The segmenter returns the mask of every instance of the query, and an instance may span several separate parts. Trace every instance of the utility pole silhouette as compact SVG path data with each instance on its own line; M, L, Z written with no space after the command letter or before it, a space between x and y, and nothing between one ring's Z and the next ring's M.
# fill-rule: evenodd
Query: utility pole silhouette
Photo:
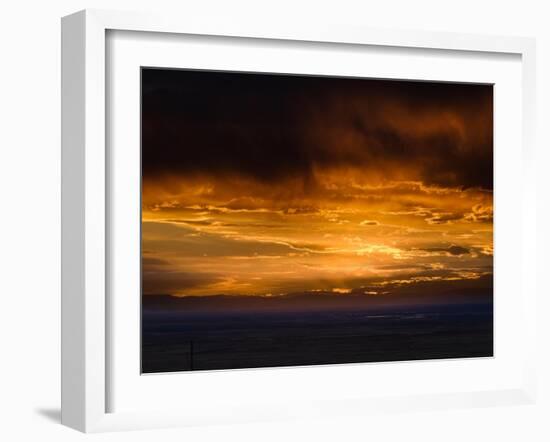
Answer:
M192 340L190 342L190 370L193 370L194 368L194 344Z

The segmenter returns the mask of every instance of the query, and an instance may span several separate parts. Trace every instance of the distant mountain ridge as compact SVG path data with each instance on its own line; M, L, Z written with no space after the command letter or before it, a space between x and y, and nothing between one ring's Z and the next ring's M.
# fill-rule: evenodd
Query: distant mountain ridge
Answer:
M477 280L468 280L454 281L450 284L419 283L412 287L404 287L394 288L392 293L380 295L357 293L335 293L330 291L298 292L275 296L234 295L220 294L201 296L188 296L180 297L169 295L146 295L142 297L144 310L159 310L201 312L282 311L315 311L361 309L376 309L388 307L430 305L486 303L492 302L493 296L492 276L488 278L481 278Z

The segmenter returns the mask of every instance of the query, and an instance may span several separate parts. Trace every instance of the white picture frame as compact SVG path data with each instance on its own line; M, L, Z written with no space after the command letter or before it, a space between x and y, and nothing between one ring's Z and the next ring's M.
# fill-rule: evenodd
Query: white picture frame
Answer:
M505 171L522 182L521 201L521 275L521 312L518 321L525 330L525 336L534 336L536 312L535 261L535 192L534 163L535 45L534 39L409 31L392 31L309 24L299 28L281 24L268 26L264 23L200 21L192 17L162 17L146 14L92 10L87 10L62 18L62 340L62 424L86 432L176 426L223 421L239 422L300 416L365 413L375 410L391 411L495 405L533 402L536 396L534 339L526 341L521 385L512 388L418 395L396 395L335 401L329 397L308 410L289 411L278 407L251 412L250 404L238 407L227 417L199 413L191 418L177 409L158 411L109 412L108 399L111 383L108 375L112 357L108 337L111 314L107 297L108 277L108 255L110 203L107 168L107 143L106 122L108 117L106 76L107 56L106 34L110 31L137 31L169 34L251 38L290 42L335 43L343 45L368 45L382 48L427 49L476 52L480 57L487 53L512 54L521 57L521 88L522 120L516 123L521 126L521 170Z

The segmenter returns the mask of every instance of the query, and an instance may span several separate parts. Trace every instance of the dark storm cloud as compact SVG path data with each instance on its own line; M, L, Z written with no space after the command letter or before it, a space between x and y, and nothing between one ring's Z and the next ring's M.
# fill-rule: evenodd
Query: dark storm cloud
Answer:
M236 175L266 183L297 177L303 180L304 189L316 187L314 171L341 166L362 168L366 171L411 173L426 183L453 186L492 188L493 175L492 156L492 86L271 75L144 69L142 73L142 141L144 178L154 178L163 175Z
M157 294L172 293L177 290L188 289L206 286L223 280L216 275L205 273L201 274L177 271L158 270L153 272L149 271L143 271L143 279L142 290L143 294Z
M179 224L185 224L193 226L209 226L213 224L213 221L209 220L198 220L178 219L168 219L164 222Z
M439 247L427 248L423 249L424 251L440 253L443 253L454 256L458 256L465 255L470 253L469 249L461 246L455 245L449 245L451 246L445 248Z
M143 256L142 261L142 266L145 268L154 268L160 266L164 266L168 264L169 264L169 262L165 260L152 257Z
M457 256L465 254L469 254L470 252L468 248L463 247L455 245L448 247L446 251L452 255Z

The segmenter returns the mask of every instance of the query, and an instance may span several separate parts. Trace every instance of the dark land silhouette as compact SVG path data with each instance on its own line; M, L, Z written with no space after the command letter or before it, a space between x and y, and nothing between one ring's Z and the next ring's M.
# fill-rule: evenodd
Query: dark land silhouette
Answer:
M487 357L493 356L493 314L492 287L481 286L478 280L475 286L466 282L454 285L451 290L434 298L433 293L412 293L406 288L392 295L336 294L328 292L298 293L272 297L218 295L194 297L177 297L165 295L143 297L142 327L142 373L183 371L369 362L400 361L428 359Z

